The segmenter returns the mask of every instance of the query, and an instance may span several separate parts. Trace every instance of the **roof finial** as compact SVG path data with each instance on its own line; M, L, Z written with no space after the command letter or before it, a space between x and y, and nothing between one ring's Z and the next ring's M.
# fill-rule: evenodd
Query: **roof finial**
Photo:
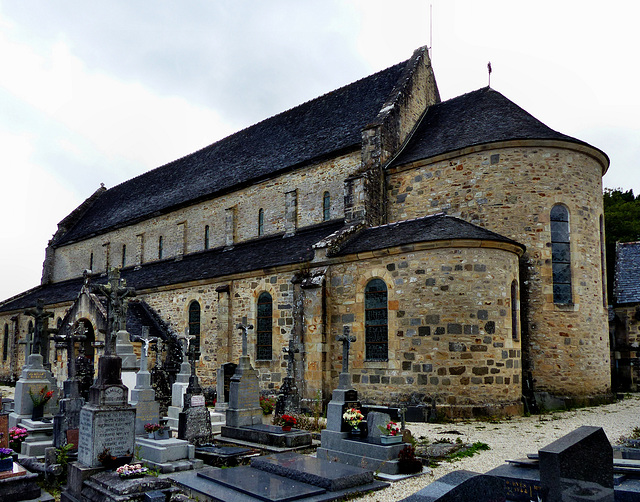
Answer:
M488 73L488 85L490 88L490 81L492 69L491 62L489 61L487 65Z

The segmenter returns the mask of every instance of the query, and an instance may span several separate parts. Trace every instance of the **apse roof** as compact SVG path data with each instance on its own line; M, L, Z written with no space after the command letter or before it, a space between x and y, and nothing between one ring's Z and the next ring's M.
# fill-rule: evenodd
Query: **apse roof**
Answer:
M560 140L590 146L584 142L553 130L495 90L485 87L434 105L429 108L410 141L399 156L393 161L392 166L400 165L473 146L509 140Z
M640 303L640 242L629 242L625 243L616 243L616 250L615 279L614 286L614 294L617 304L634 303Z

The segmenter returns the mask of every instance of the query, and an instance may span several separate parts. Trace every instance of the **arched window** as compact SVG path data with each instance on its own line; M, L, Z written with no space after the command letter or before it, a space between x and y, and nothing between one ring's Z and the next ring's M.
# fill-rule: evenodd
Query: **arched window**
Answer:
M3 361L6 361L8 357L8 353L9 333L9 328L8 324L5 324L4 328L3 343Z
M330 218L330 193L326 190L323 195L323 221L328 221Z
M158 259L162 259L163 257L163 238L161 235L158 240Z
M189 319L188 323L189 333L190 336L194 336L196 338L191 342L194 344L196 352L199 352L200 348L201 317L201 309L199 304L197 301L193 301L189 306Z
M260 236L264 235L264 209L261 208L259 211L258 218L258 236Z
M210 229L209 225L206 225L205 227L204 238L204 249L207 250L209 249L210 243Z
M517 281L513 280L511 284L511 306L512 328L512 339L517 340L519 337L518 311L518 288Z
M269 293L264 292L260 294L257 303L257 326L256 355L256 359L261 360L271 360L272 356L272 316L272 298Z
M572 304L571 260L569 214L566 207L560 204L556 204L551 210L551 230L552 252L553 299L555 304Z
M122 249L122 257L121 266L123 269L126 265L126 244L123 244Z
M371 361L383 361L388 360L388 318L387 287L384 281L380 279L373 279L365 286L365 359Z

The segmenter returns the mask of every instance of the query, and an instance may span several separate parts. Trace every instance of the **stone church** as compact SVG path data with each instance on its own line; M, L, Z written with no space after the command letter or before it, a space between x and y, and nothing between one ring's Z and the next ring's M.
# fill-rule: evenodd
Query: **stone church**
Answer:
M105 307L87 285L105 283L107 271L116 266L137 295L129 304L127 330L137 336L145 324L153 331L195 335L200 351L197 367L203 385L214 385L219 366L238 361L241 350L240 323L250 324L248 351L265 393L276 393L287 373L287 353L282 350L293 340L296 381L304 399L329 398L341 371L342 345L336 340L346 325L357 340L351 346L349 369L362 402L383 405L436 403L451 416L523 412L523 397L560 399L572 404L602 401L611 395L603 225L602 178L610 163L604 152L584 142L551 129L489 86L441 102L427 48L420 48L406 61L282 113L110 189L101 187L60 223L46 250L41 285L0 303L0 373L5 380L16 379L29 349L33 318L24 313L41 299L61 330L84 321L89 333L84 348L95 359L103 352ZM50 351L54 372L64 379L66 359L51 343Z

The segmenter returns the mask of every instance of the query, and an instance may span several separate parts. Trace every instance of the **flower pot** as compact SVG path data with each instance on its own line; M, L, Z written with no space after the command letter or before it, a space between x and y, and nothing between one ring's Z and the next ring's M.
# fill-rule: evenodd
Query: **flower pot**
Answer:
M33 407L31 419L33 421L41 421L43 417L44 413L44 405L39 405Z
M381 442L383 445L387 444L398 444L402 442L402 436L398 435L393 436L389 435L382 435L381 437L380 435Z
M13 457L9 457L4 459L0 459L0 471L5 471L12 470L13 468Z
M21 441L10 441L9 443L9 447L16 452L19 453L21 452Z
M354 437L360 437L361 435L361 430L357 427L353 427L351 431L351 436Z
M293 426L288 425L284 425L283 427L282 425L282 430L283 432L287 432L291 431L292 427Z
M154 432L149 432L148 435L148 439L154 439Z
M153 438L157 440L160 440L169 439L169 435L167 430L163 428L163 430L154 431L153 434Z

